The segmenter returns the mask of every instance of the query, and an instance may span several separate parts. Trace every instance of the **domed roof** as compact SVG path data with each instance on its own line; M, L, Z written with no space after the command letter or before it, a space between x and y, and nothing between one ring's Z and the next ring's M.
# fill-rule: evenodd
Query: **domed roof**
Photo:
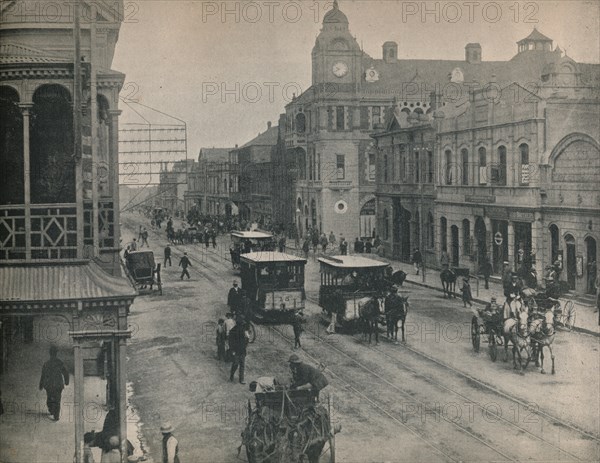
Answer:
M337 0L335 0L333 4L333 9L326 13L323 20L323 24L331 24L336 23L349 24L348 20L346 16L339 8Z

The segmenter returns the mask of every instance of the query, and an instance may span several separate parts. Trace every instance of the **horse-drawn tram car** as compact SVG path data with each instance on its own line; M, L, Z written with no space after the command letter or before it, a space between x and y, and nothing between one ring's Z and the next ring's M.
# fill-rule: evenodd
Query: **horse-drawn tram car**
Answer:
M231 232L231 248L230 246L231 261L234 269L239 268L241 255L253 252L266 251L271 251L275 250L275 241L273 235L270 233L256 230L254 231L235 231Z
M326 407L319 402L310 390L291 390L278 386L278 390L255 393L256 405L254 409L248 400L248 415L246 427L242 433L242 444L246 449L248 463L298 463L302 462L319 463L321 455L329 455L328 463L335 463L335 433L342 429L339 425L334 429L331 422L330 405Z
M297 256L271 251L245 253L240 258L241 280L241 287L247 302L251 319L257 322L283 324L291 323L296 312L304 309L305 303L304 275L306 260Z
M391 266L387 263L359 256L346 256L324 257L319 258L320 266L321 283L319 293L319 304L330 319L333 313L337 313L337 322L343 331L354 333L359 328L360 310L362 306L374 298L382 297L385 291L391 287Z

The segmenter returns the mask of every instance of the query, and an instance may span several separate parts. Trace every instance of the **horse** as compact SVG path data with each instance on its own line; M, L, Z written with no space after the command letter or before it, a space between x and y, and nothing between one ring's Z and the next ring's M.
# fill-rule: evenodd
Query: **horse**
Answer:
M555 359L551 346L554 340L555 335L554 322L554 314L552 310L547 310L541 318L536 319L531 322L529 330L533 347L533 355L535 359L535 363L536 367L540 366L540 360L541 362L541 374L545 374L544 365L544 357L543 350L546 346L550 352L552 363L552 368L551 373L555 375Z
M504 321L503 334L505 348L504 361L507 361L508 342L511 341L513 345L513 368L517 370L516 357L518 354L520 372L522 375L525 368L526 368L531 358L529 351L529 347L530 333L528 327L528 314L526 311L522 311L517 314L517 318L510 318ZM525 366L523 364L522 351L524 351L527 355Z
M457 276L455 272L449 269L443 269L440 273L440 277L442 285L444 298L446 298L446 294L448 294L448 298L452 298L455 297L456 280Z
M398 323L401 320L402 342L405 343L405 321L409 309L408 296L405 298L395 295L395 298L389 297L386 299L385 308L387 331L387 335L388 339L394 339L397 343Z
M373 297L359 307L359 316L362 328L363 336L363 341L366 341L368 335L369 344L371 344L373 332L375 335L375 341L378 345L378 327L380 311L380 303L377 297Z

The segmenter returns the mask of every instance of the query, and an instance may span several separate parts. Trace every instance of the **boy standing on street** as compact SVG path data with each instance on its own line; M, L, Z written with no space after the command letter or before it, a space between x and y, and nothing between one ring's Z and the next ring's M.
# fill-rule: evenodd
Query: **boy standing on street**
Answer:
M300 336L303 330L302 324L304 321L302 312L299 311L294 314L292 324L294 335L295 340L294 349L301 348Z
M219 360L225 361L225 346L227 335L224 319L220 318L216 329L217 358Z

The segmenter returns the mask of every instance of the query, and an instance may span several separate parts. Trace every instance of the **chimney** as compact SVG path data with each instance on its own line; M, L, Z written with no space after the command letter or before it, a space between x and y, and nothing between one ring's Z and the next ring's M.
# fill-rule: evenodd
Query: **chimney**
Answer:
M398 55L398 46L396 42L388 41L383 44L383 60L387 63L396 63Z
M472 64L476 64L481 62L482 51L480 43L468 43L465 48L465 62Z
M271 121L268 121L267 124L267 128L270 129L272 124Z

